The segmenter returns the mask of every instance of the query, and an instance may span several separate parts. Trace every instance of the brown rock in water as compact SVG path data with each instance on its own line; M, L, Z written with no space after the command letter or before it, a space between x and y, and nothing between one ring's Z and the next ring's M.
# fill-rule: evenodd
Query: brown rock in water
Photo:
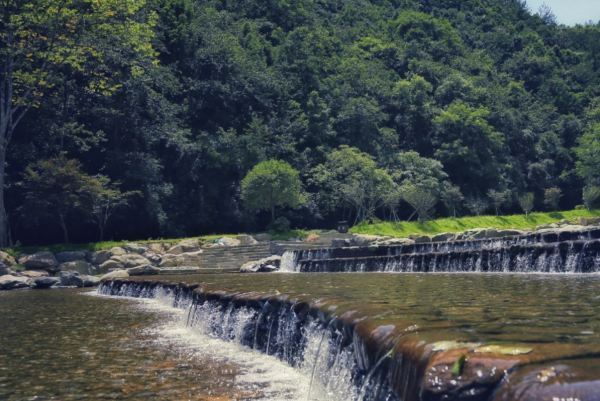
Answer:
M451 400L458 401L487 400L497 385L510 369L520 362L516 359L474 354L467 349L455 349L434 355L426 369L423 381L422 401L436 401ZM461 361L460 366L456 363Z
M552 365L525 367L517 370L509 376L507 382L502 384L495 394L493 401L536 401L540 400L581 401L600 401L600 380L593 374L594 362L597 367L600 360L579 362L583 366L577 366L578 361L559 363Z

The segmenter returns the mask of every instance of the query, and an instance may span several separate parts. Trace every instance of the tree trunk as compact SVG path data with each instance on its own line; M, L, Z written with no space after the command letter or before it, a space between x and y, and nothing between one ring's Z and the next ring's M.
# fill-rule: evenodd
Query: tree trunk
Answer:
M6 212L5 203L5 175L6 143L0 145L0 247L5 247L9 246L8 231L8 217ZM0 138L4 138L6 137L6 133L1 131ZM0 141L4 142L4 140L0 139Z
M68 230L67 227L64 216L63 214L59 214L60 224L61 228L63 232L64 243L68 244L69 242Z
M272 224L275 220L275 207L272 203L271 208L271 222Z
M104 239L104 230L105 232L104 226L101 222L99 225L98 223L99 233L99 240L101 243Z

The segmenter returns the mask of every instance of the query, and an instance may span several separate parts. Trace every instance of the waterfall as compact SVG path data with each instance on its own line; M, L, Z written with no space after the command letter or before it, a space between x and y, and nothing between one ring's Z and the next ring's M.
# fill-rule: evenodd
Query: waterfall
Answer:
M294 250L285 252L282 258L281 272L481 272L554 273L600 273L600 229L595 228L587 231L569 231L536 233L520 236L491 239L422 243L405 245L371 246Z
M306 304L261 300L245 300L221 294L206 294L192 287L146 282L126 282L115 281L103 283L98 289L99 293L105 295L155 299L164 304L187 311L185 322L189 328L209 337L237 344L275 357L303 373L311 382L306 394L307 400L364 401L400 401L392 389L389 375L384 373L388 359L372 359L366 352L364 342L352 329L336 320L310 310Z

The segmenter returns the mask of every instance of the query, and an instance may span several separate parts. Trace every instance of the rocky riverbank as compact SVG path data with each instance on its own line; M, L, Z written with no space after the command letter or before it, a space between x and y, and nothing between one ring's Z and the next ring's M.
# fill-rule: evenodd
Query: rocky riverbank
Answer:
M143 244L133 243L94 252L86 251L67 251L55 253L44 251L20 255L16 258L0 250L0 290L8 290L28 288L41 289L56 287L91 287L97 285L103 279L125 278L131 276L159 274L163 270L181 270L187 266L194 267L202 263L204 253L215 248L229 249L257 245L258 241L250 235L242 235L235 237L223 237L207 244L198 239L187 239L173 243L160 242Z

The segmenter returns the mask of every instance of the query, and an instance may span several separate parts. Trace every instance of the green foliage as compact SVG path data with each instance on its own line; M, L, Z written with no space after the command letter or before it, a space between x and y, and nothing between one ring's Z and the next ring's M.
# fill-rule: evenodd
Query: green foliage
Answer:
M595 207L600 203L600 186L589 185L584 188L583 193L583 199L585 206L588 210L592 210Z
M535 196L534 193L530 192L528 192L518 196L518 201L519 205L527 217L534 207Z
M304 204L306 200L302 190L302 185L297 171L287 163L279 160L268 160L255 165L244 178L241 183L241 195L246 207L250 210L254 210L258 211L265 210L271 212L272 223L275 224L275 209L278 207L298 208Z
M558 210L561 197L562 197L562 192L559 188L553 187L545 189L544 194L544 203L551 211Z
M305 207L287 212L293 224L332 227L339 218L373 219L377 218L406 219L413 213L401 196L401 185L409 183L434 194L446 207L434 207L429 213L456 214L466 199L477 199L475 213L483 213L488 190L532 191L540 198L548 187L562 190L561 206L572 207L582 202L582 187L600 184L597 152L600 86L600 24L561 27L546 13L530 15L521 1L343 1L333 4L311 1L208 1L174 0L163 1L11 0L0 3L0 72L2 101L0 159L0 190L6 188L6 204L13 238L29 244L53 241L59 230L16 212L25 201L23 188L16 185L29 165L64 154L92 176L105 176L125 196L110 218L105 236L116 238L148 238L256 228L258 223L243 211L240 184L247 171L264 159L290 162L311 194ZM66 222L77 241L90 241L96 234L98 223L72 212ZM519 205L506 203L502 210L514 212ZM337 154L344 146L356 148L356 152ZM0 227L5 220L0 192ZM8 81L14 85L12 99L8 99ZM338 160L331 156L347 156L355 161Z
M503 191L489 190L487 194L490 199L492 204L494 207L496 215L499 215L501 208L507 204L511 199L511 195L510 191Z
M389 193L395 190L395 185L392 179L386 171L379 168L371 157L355 148L343 145L329 154L325 162L314 169L312 173L311 183L320 189L318 193L319 202L323 207L331 210L343 206L349 209L354 216L356 221L362 221L373 216L378 207L390 202Z

